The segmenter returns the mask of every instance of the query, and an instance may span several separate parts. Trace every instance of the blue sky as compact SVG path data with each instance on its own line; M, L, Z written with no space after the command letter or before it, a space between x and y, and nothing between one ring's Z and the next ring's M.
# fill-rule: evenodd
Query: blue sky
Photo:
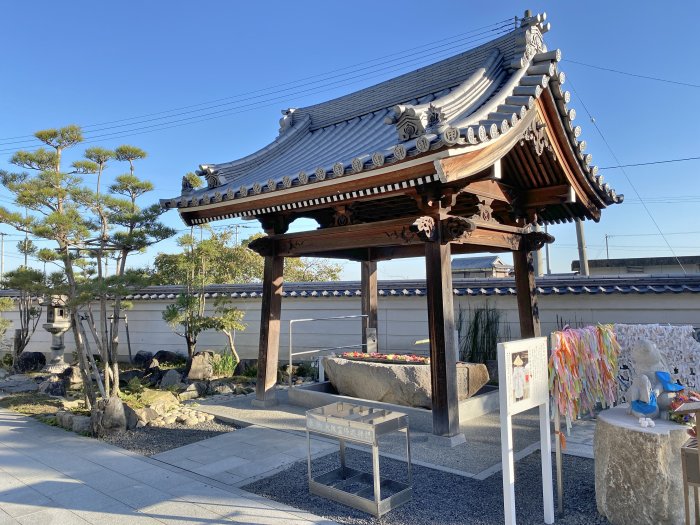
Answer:
M553 29L545 37L549 49L560 48L565 56L560 68L568 75L565 87L575 93L572 101L595 164L603 168L618 164L585 113L583 100L621 164L700 156L698 95L700 46L697 34L700 4L692 2L657 4L637 2L487 2L329 2L133 1L107 2L81 1L61 2L24 0L3 5L0 99L0 169L14 169L7 163L13 148L33 146L32 142L20 142L36 130L73 123L82 125L107 124L84 128L91 142L66 154L68 162L77 159L87 145L114 147L127 142L148 150L149 158L139 164L136 173L156 183L153 200L179 194L181 175L203 163L224 162L251 153L276 138L281 108L310 105L367 86L473 46L459 34L522 14L525 8L547 13ZM604 211L601 223L585 223L590 258L605 258L605 235L609 236L610 258L673 255L653 223L657 223L676 255L700 255L700 225L696 225L700 202L699 161L638 167L602 170L606 179L627 201ZM398 53L400 62L372 61L386 66L369 76L363 69L350 80L299 87L282 84L327 73ZM551 250L553 272L566 272L577 255L574 225L552 226L556 241ZM379 263L380 278L408 278L424 276L422 259ZM15 245L20 236L6 225L0 225L5 233L5 269L21 263ZM571 61L692 84L696 87L652 81L586 67ZM137 265L147 264L158 251L175 251L175 243L167 240L134 260ZM422 58L418 48L440 40L435 56ZM358 279L359 264L345 263L344 278ZM163 219L176 228L185 228L172 210ZM127 170L115 162L107 173L107 180ZM257 231L251 222L243 222L241 236ZM648 215L629 182L637 189L654 219ZM8 192L0 189L0 203L7 205ZM265 94L253 92L278 86Z

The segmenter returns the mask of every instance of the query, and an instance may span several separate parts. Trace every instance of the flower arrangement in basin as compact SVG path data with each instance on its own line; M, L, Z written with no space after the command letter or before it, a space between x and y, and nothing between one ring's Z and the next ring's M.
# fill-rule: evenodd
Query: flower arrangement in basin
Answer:
M390 364L430 364L430 358L411 354L390 354L374 353L352 352L346 352L340 355L343 359Z

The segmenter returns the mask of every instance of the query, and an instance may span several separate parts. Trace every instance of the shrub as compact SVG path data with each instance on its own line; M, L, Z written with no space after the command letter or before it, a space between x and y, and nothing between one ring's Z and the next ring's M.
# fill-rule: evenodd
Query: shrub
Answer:
M257 366L253 365L248 367L243 371L243 375L246 377L252 378L256 378L257 376Z
M215 376L223 376L228 377L232 376L237 364L237 363L232 354L228 353L220 354L220 358L213 361L213 371Z
M129 380L125 389L129 393L134 394L138 394L144 391L144 386L141 381L138 377L134 377Z

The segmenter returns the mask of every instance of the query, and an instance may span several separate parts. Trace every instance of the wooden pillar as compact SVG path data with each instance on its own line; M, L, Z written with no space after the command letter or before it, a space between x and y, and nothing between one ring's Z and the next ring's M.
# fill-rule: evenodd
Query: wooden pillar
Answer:
M264 407L276 404L276 398L275 387L277 380L279 349L280 323L283 276L283 257L275 256L265 256L261 313L259 352L257 368L256 398L253 402L254 406Z
M377 261L361 261L361 314L368 316L362 318L362 340L363 344L367 345L368 329L374 329L377 333L378 323L378 297L377 274ZM367 346L363 346L363 351L367 352Z
M541 333L538 304L537 303L535 276L533 258L532 252L528 252L521 250L513 251L516 291L520 325L521 338L539 337Z
M433 434L448 438L460 435L457 387L456 382L456 357L454 333L454 314L451 269L451 249L449 244L442 244L438 240L425 242L427 299L429 331L432 399Z

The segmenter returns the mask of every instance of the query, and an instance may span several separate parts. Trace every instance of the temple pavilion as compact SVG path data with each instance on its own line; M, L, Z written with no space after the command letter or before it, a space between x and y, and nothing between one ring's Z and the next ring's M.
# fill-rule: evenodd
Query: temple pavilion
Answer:
M512 252L522 338L540 335L532 252L554 240L536 226L590 219L598 222L603 208L623 201L596 172L569 103L570 93L564 90L565 76L559 68L561 50L548 50L542 36L551 28L544 15L525 14L511 32L478 47L398 77L321 104L284 110L276 140L260 150L235 161L201 165L197 174L205 179L207 186L195 190L184 178L180 196L162 201L162 207L176 209L185 223L192 226L238 217L258 220L267 234L249 246L265 258L256 400L259 407L275 404L284 258L306 256L346 259L361 263L363 336L377 327L377 261L424 256L426 268L434 433L449 439L459 436L451 254ZM315 219L318 229L287 234L289 225L298 218Z

